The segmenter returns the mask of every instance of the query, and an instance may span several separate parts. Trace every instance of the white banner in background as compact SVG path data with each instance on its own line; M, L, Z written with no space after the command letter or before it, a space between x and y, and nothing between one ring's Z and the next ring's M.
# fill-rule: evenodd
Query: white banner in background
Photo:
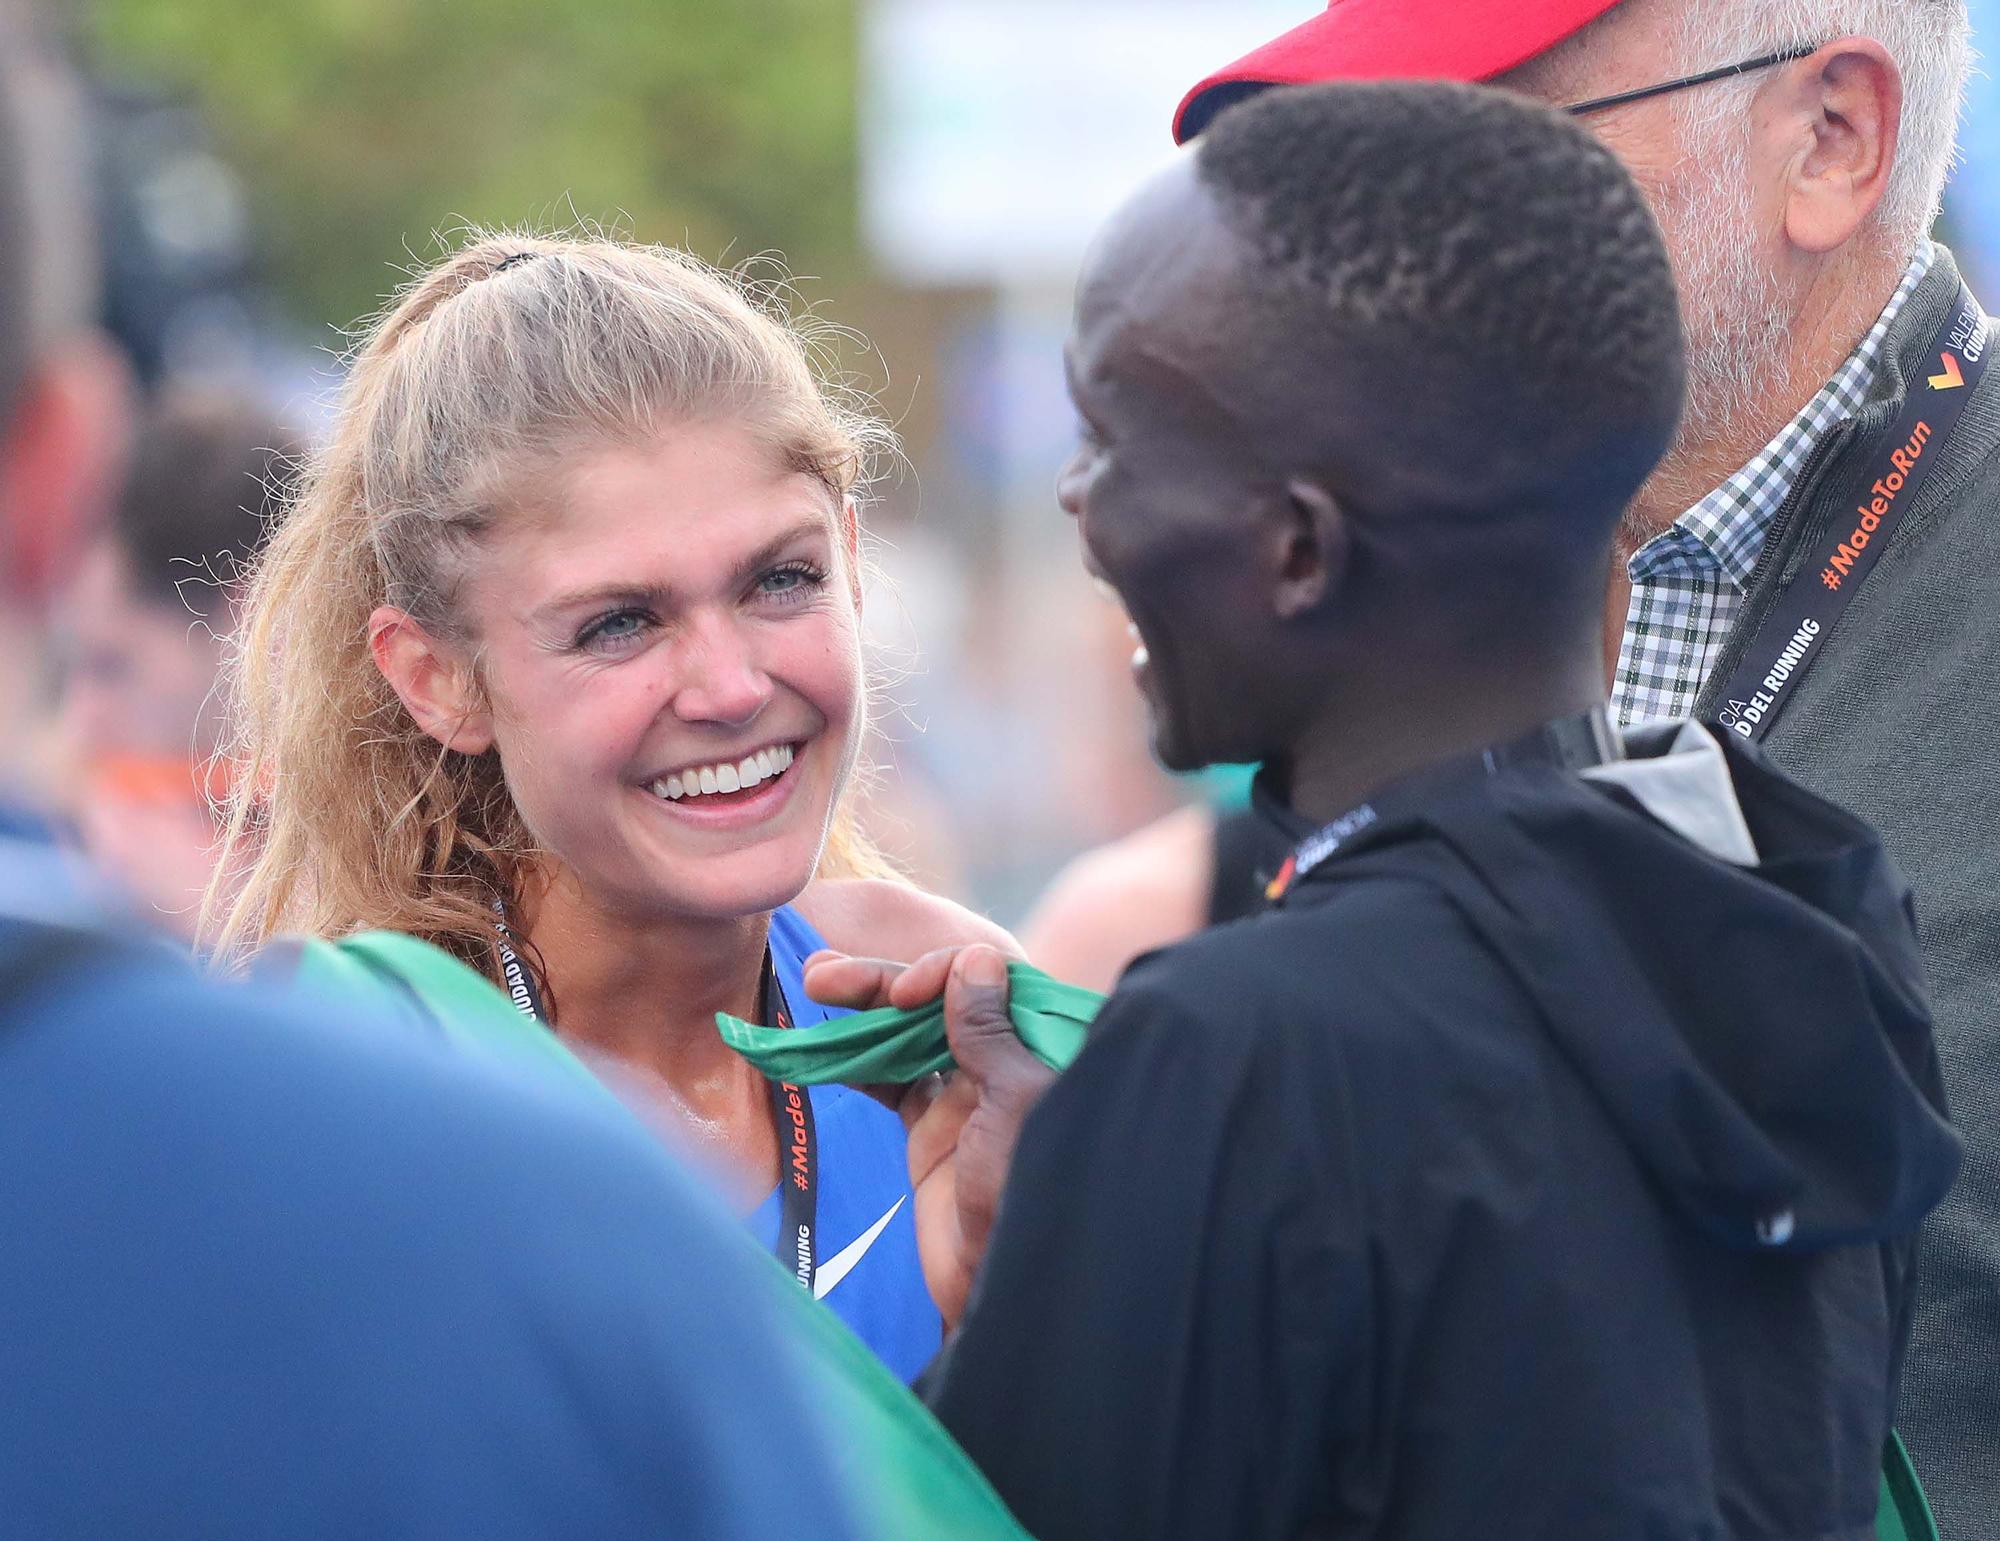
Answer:
M1067 284L1097 225L1138 180L1172 153L1170 123L1181 97L1196 81L1323 9L1311 0L875 0L866 17L862 82L862 210L865 236L877 263L904 282L924 284Z

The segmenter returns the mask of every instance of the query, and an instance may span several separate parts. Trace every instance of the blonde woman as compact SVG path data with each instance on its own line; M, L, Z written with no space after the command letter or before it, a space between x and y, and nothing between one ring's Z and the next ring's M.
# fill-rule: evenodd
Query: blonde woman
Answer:
M858 494L882 432L818 381L807 341L729 277L677 252L606 241L480 237L411 284L358 350L329 441L251 578L234 688L240 773L227 842L245 876L215 939L227 956L289 931L326 938L394 931L436 947L510 991L525 1017L679 1128L762 1239L906 1379L937 1349L941 1325L919 1270L902 1127L894 1113L854 1091L773 1088L725 1049L712 1026L718 1010L764 1022L813 1022L828 1012L805 997L800 964L819 947L904 959L969 941L1012 942L980 918L882 876L844 809L866 717L858 627Z

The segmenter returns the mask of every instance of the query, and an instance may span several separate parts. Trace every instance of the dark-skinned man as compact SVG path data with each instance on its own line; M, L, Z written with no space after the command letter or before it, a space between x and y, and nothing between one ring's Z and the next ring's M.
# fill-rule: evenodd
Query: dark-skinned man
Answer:
M1091 564L1124 599L1148 653L1139 671L1158 755L1170 768L1252 759L1267 765L1259 799L1298 843L1267 914L1140 960L1114 993L1082 1054L1028 1118L971 1305L930 1384L935 1407L1035 1535L1062 1538L1869 1537L1908 1301L1909 1237L1956 1171L1957 1143L1943 1120L1905 893L1867 829L1718 734L1684 725L1617 740L1600 709L1602 576L1622 510L1670 440L1681 400L1681 342L1669 264L1638 192L1610 154L1559 115L1468 86L1375 85L1276 93L1224 116L1198 153L1153 179L1114 220L1085 268L1067 362L1087 438L1060 483Z
M1913 886L1951 1107L1967 1142L1966 1171L1925 1232L1916 1322L1899 1421L1947 1534L2000 1538L2000 1531L2000 1064L2000 624L2000 378L1978 379L1993 333L1945 249L1927 239L1947 176L1971 59L1965 0L1345 0L1194 87L1176 118L1176 133L1190 139L1227 104L1275 84L1394 76L1487 79L1550 104L1567 105L1632 171L1662 224L1688 321L1689 408L1671 451L1634 500L1617 543L1606 622L1607 676L1619 720L1691 713L1755 733L1777 764L1872 823ZM1915 413L1958 420L1922 445L1922 476L1897 468Z

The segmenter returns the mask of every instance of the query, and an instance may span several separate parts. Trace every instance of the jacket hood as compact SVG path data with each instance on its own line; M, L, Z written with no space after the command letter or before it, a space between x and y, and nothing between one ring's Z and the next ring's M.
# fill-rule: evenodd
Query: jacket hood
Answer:
M1552 1042L1585 1079L1639 1160L1691 1220L1731 1247L1809 1249L1909 1234L1943 1195L1957 1173L1961 1146L1947 1122L1908 890L1867 825L1786 778L1754 751L1687 723L1630 734L1626 758L1579 774L1546 764L1460 779L1408 820L1396 820L1353 847L1357 877L1372 850L1442 842L1435 868L1454 902L1539 1004Z

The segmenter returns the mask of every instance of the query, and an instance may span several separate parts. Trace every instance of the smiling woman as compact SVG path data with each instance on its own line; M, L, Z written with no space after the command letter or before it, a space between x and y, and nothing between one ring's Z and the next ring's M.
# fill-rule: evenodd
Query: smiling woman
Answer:
M912 1375L938 1346L940 1320L925 1293L899 1119L858 1092L771 1087L720 1043L715 1013L805 1024L828 1013L803 996L801 964L820 945L892 957L1004 935L977 918L888 878L845 811L866 712L858 629L859 497L885 431L816 378L808 339L731 278L679 252L602 241L480 237L413 284L367 336L346 383L335 431L250 580L233 676L238 780L224 869L243 868L240 892L216 926L218 950L232 957L289 930L328 940L381 931L417 938L505 988L551 1046L573 1056L707 1164L750 1225L896 1369Z

